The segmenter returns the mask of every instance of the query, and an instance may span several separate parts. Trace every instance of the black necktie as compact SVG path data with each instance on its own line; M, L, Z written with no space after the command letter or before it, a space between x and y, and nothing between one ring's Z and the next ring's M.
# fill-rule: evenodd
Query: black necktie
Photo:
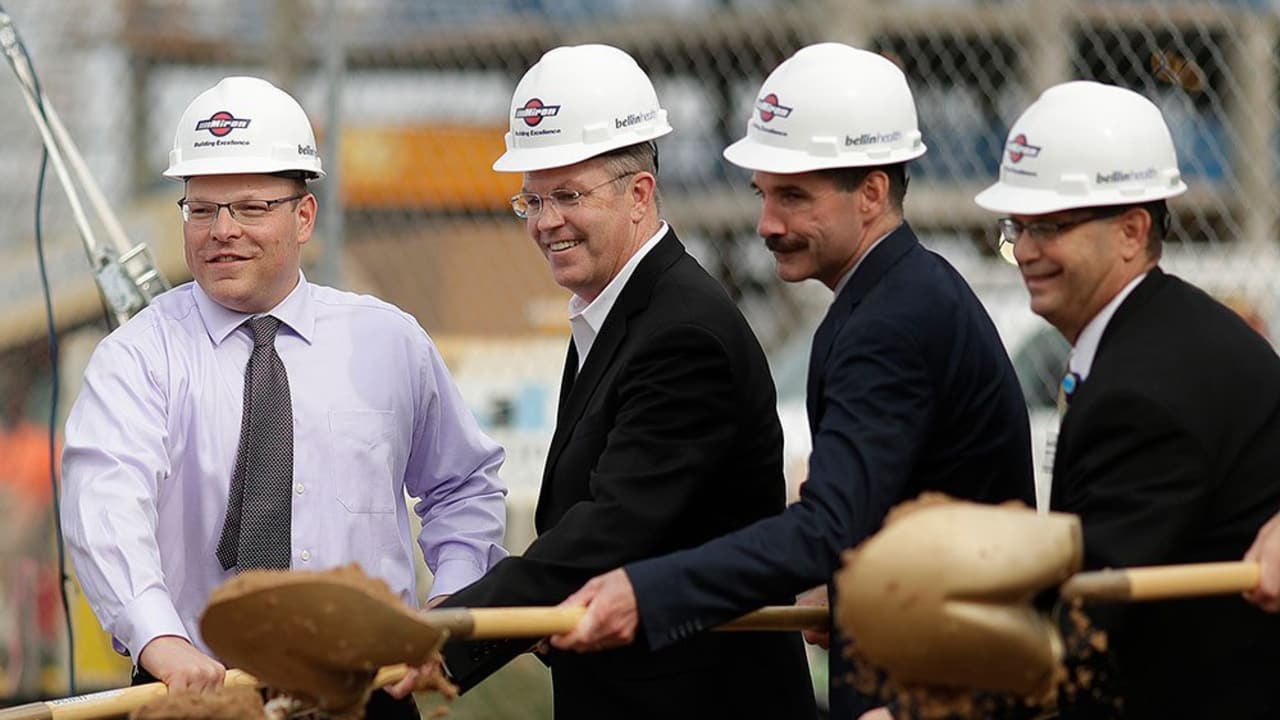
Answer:
M259 316L246 321L254 336L254 347L245 371L244 405L240 438L224 525L216 554L224 570L236 567L238 571L260 568L287 569L291 566L291 489L293 478L293 441L291 400L286 370L273 344L280 321L270 316Z

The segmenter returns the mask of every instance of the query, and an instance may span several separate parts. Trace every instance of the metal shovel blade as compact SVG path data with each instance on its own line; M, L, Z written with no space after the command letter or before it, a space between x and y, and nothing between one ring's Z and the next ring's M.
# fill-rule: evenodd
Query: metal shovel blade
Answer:
M939 685L1033 696L1050 689L1063 650L1057 630L1030 604L1034 596L1071 576L1082 564L1082 540L1078 517L1061 513L1039 514L1028 508L955 502L923 506L890 520L880 532L846 555L844 568L837 573L837 623L863 656L885 670L900 685Z
M338 714L362 705L380 667L400 663L418 665L428 661L448 637L447 631L423 622L382 583L366 577L354 567L316 573L273 571L246 571L215 590L200 620L203 640L224 663L251 673L268 686L316 703L324 710Z

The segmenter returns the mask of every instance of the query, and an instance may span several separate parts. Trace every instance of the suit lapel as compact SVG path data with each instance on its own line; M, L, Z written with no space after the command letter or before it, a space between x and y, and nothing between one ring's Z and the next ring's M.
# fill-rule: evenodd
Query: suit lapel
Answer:
M562 380L559 393L559 399L557 411L557 427L563 424L563 415L568 405L568 399L577 377L579 360L575 342L570 336L566 358L562 374Z
M839 332L860 302L891 268L911 249L919 242L906 221L886 237L865 257L839 295L833 301L815 334L811 349L807 387L807 400L806 405L811 432L816 434L823 412L822 394L825 386L823 372Z
M1100 339L1095 356L1095 367L1099 358L1113 336L1124 332L1123 327L1129 323L1131 317L1147 304L1168 281L1168 276L1157 266L1149 270L1146 277L1140 282L1118 307L1107 324Z
M1146 278L1138 284L1119 306L1108 322L1099 341L1089 378L1080 383L1071 400L1071 407L1084 406L1100 383L1092 382L1101 368L1102 376L1106 376L1106 361L1107 351L1114 343L1114 338L1123 336L1126 332L1125 327L1135 321L1135 317L1169 282L1169 276L1157 266L1149 270ZM1057 440L1057 450L1054 460L1053 477L1059 476L1058 466L1063 457L1071 453L1074 429L1081 422L1079 413L1066 412L1062 417Z
M672 229L667 233L639 264L618 297L593 343L581 370L571 382L562 381L560 405L557 416L557 424L549 450L544 471L543 488L545 493L552 470L590 399L627 335L629 318L647 306L656 283L663 272L685 254L682 246ZM565 375L566 381L576 368L577 356L571 342L572 368L566 362Z

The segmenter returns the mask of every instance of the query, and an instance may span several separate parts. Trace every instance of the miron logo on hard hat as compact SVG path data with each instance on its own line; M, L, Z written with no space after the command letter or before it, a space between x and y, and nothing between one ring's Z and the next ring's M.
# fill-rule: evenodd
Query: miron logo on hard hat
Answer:
M532 127L538 125L544 117L553 117L557 115L561 105L547 105L538 98L531 98L522 107L515 109L514 118L524 120L526 125Z
M775 117L788 118L793 108L780 105L776 94L771 93L756 101L756 106L762 121L769 122Z
M1026 134L1017 134L1008 144L1007 148L1011 162L1016 163L1020 161L1023 157L1038 157L1041 147L1028 144Z
M208 119L198 121L195 128L196 131L206 130L211 134L217 137L223 137L229 134L232 130L247 128L252 120L243 118L235 118L229 111L217 111Z

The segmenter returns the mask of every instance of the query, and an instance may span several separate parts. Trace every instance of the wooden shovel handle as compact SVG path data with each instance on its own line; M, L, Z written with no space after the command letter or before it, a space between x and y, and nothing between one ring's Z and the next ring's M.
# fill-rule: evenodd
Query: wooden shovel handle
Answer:
M454 637L474 639L536 638L571 631L586 611L580 607L516 607L506 608L439 609L427 611L424 615L432 625L449 630ZM96 720L121 716L167 694L166 685L158 682L55 700L33 703L0 711L0 720ZM794 631L810 628L826 628L829 622L827 607L774 606L763 608L719 626L716 630L763 631ZM404 664L380 668L373 682L373 687L382 687L402 679L409 670ZM226 672L226 685L260 685L255 677L236 668Z
M0 720L93 720L123 716L147 703L167 696L167 687L159 681L125 688L115 689L59 699L32 703L0 711ZM258 681L252 676L240 670L232 669L227 671L225 681L226 686L257 685Z
M98 720L123 716L154 700L165 697L168 691L164 683L155 682L140 685L54 700L32 703L7 709L0 709L0 720ZM406 675L409 669L405 664L382 667L375 676L372 687L382 687L398 681ZM252 675L237 669L231 669L226 672L225 686L257 686L261 683Z
M1060 596L1065 600L1143 601L1228 594L1243 592L1255 588L1259 582L1260 568L1257 562L1238 561L1113 569L1075 574L1060 587Z
M520 638L539 638L571 631L585 614L585 607L494 607L490 608L457 608L429 610L424 615L428 622L437 627L449 630L451 637L478 640ZM809 628L827 628L829 621L827 609L820 607L771 606L755 611L717 627L716 630L765 631L794 631Z

